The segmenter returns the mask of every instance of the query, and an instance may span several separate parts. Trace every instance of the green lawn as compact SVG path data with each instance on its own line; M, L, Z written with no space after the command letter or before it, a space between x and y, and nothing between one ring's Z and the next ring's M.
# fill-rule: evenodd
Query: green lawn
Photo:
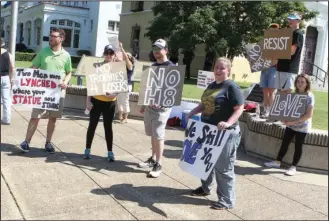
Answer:
M316 99L314 112L313 115L313 128L317 129L328 130L328 92L314 91L315 99ZM196 79L191 79L189 80L185 80L183 91L183 97L188 98L200 99L204 89L196 88ZM16 67L31 67L31 62L20 61L16 61ZM244 82L237 82L242 89L249 87L252 83ZM135 81L133 91L138 92L140 87L140 83ZM72 86L77 84L77 77L73 76L72 75L71 82ZM73 64L73 72L75 72L76 64ZM85 86L86 82L83 78L83 85Z

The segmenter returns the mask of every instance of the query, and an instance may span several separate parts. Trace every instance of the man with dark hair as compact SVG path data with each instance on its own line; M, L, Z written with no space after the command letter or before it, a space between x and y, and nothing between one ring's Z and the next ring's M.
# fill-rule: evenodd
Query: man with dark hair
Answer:
M276 84L276 88L280 91L290 93L294 86L294 81L295 75L297 75L299 71L299 66L301 57L301 53L304 41L303 34L299 27L302 17L297 13L292 13L287 17L289 25L289 27L293 29L293 35L291 51L291 59L278 59L277 67Z
M47 135L46 139L45 148L49 153L54 153L55 151L54 147L51 142L52 136L53 135L57 118L61 118L62 116L65 94L65 90L70 80L71 76L72 68L71 57L69 53L61 46L65 38L65 34L64 30L55 28L51 30L49 43L49 47L46 47L39 52L32 62L32 68L36 69L40 69L48 71L60 73L62 82L62 83L58 86L62 88L59 109L58 111L53 111L33 108L27 131L25 141L21 143L18 147L24 152L29 152L29 145L32 138L37 128L40 119L48 119L47 131Z
M145 132L147 136L151 136L152 156L144 162L139 163L139 167L144 168L152 168L148 175L150 177L155 178L159 177L162 171L162 160L164 147L165 127L171 111L171 107L166 107L153 105L151 106L142 106L140 112L144 114L144 120ZM162 39L158 39L152 46L152 50L156 61L152 66L176 66L170 61L169 61L167 56L168 50L168 45L166 41Z

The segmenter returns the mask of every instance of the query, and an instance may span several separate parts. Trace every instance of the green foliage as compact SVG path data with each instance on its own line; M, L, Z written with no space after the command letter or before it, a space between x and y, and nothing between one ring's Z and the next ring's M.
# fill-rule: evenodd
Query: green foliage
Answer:
M252 43L259 41L263 37L264 31L268 28L271 23L278 23L283 27L287 26L287 16L292 12L299 12L302 16L303 20L309 20L315 17L319 13L314 11L308 11L302 2L281 1L277 2L269 1L264 1L260 2L250 1L239 2L235 1L195 1L191 2L187 1L162 1L152 8L155 17L150 23L145 36L154 41L159 38L167 39L169 44L170 54L177 54L179 48L184 55L184 64L190 65L194 57L194 51L197 45L202 44L206 44L206 53L213 53L213 57L220 56L226 56L231 59L239 55L243 54L245 44ZM189 67L187 67L187 76L189 76ZM301 28L304 28L302 23Z

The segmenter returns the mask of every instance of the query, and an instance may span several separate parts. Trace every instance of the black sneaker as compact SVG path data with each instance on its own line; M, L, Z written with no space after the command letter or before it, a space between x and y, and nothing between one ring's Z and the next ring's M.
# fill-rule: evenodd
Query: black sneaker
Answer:
M211 194L209 193L204 192L204 191L202 187L198 187L198 188L192 191L191 194L193 196L206 196Z
M21 149L21 151L26 153L29 152L30 147L29 149L29 143L26 141L25 141L20 144L16 146Z
M156 178L159 177L162 172L162 167L159 163L155 163L152 170L149 172L148 177Z
M154 166L156 162L155 161L151 156L150 158L149 158L144 162L139 163L138 166L141 168L149 168Z
M50 153L54 153L55 152L55 148L53 146L51 142L46 142L45 147L46 151Z

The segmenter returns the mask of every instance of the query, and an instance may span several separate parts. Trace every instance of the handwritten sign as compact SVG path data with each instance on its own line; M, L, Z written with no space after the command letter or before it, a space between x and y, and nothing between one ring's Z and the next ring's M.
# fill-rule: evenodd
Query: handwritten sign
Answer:
M255 102L262 103L263 101L263 91L259 84L255 84L252 89L248 96L247 96L246 100Z
M182 92L184 82L185 70L185 65L181 65L179 66L152 66L145 70L142 74L141 84L140 88L138 104L141 105L156 105L169 107L174 106L179 106L181 102Z
M79 63L76 69L75 75L79 75L84 76L90 74L87 72L91 69L87 67L93 67L93 64L96 63L100 63L104 61L104 58L100 57L96 57L83 55L81 58Z
M89 74L86 76L87 82L86 87L87 85L87 95L90 96L100 95L113 94L119 93L128 92L128 84L127 77L126 66L125 62L99 62L101 63L96 63L89 65L85 67L88 71Z
M187 128L185 131L185 135L184 146L182 154L180 160L179 165L181 169L203 180L206 180L216 163L230 135L231 131L225 130L219 131L216 126L189 119Z
M246 46L247 52L247 60L249 61L251 69L251 72L257 72L270 68L272 65L273 67L274 62L273 60L264 58L262 55L263 49L263 44L264 40L261 40L260 42L253 44L249 44Z
M265 31L264 36L263 53L263 57L269 59L291 59L291 52L292 40L293 32L291 28L285 28L281 29L269 29Z
M214 73L212 72L205 71L199 70L198 72L197 87L199 88L206 89L209 85L210 84L215 81Z
M14 84L12 89L13 91L13 105L22 105L34 108L50 110L58 110L61 93L61 88L58 86L61 82L61 74L46 71L37 69L23 68L16 68L16 74Z
M274 102L272 106L270 111L269 118L275 120L295 120L299 118L303 115L305 114L306 108L306 103L308 96L307 94L286 93L282 93L278 92L275 97Z

